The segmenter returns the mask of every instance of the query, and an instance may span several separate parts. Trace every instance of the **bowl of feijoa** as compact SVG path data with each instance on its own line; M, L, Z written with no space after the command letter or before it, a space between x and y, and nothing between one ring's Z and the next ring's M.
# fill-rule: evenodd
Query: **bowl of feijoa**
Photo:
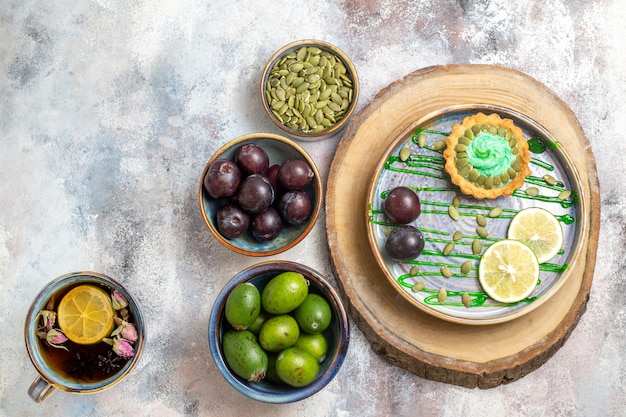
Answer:
M315 270L299 263L287 261L269 261L254 265L236 274L224 287L214 303L209 322L209 343L213 359L219 371L230 385L239 392L256 400L269 403L287 403L302 400L320 391L334 378L341 367L348 349L349 339L349 325L347 313L339 296L327 279Z

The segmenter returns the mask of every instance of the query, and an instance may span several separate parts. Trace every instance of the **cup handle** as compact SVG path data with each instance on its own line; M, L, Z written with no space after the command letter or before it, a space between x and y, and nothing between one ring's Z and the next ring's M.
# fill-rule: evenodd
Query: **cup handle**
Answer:
M52 384L48 382L39 376L38 376L29 387L28 392L29 395L34 401L39 403L44 401L48 396L54 392L55 388Z

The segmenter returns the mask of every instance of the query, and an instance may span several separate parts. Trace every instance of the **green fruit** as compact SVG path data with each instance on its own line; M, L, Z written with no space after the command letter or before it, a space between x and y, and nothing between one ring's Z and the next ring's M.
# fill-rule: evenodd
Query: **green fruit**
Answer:
M259 335L260 330L262 326L268 319L272 317L273 316L265 311L266 310L261 309L256 319L255 320L247 329L257 336Z
M226 362L232 371L240 377L249 381L257 382L265 377L268 364L268 358L266 353L258 343L254 334L247 330L241 330L239 331L231 329L224 333L222 340L222 346L224 355Z
M300 330L296 321L292 316L286 315L280 315L269 318L261 328L259 335L259 341L262 348L267 351L276 352L283 350L294 345L298 339L300 334Z
M318 363L322 363L325 358L328 351L328 343L324 335L320 333L316 334L310 334L302 332L296 342L295 347L298 347L308 352L317 359Z
M294 310L304 301L308 293L308 282L301 273L290 272L284 272L276 276L269 281L261 293L261 302L264 309L271 314L285 314Z
M239 284L231 291L226 300L225 307L225 312L226 320L237 330L242 330L248 328L256 319L260 311L260 294L255 285L246 282Z
M319 369L319 365L316 359L310 354L301 348L295 347L291 347L281 352L278 356L276 363L276 371L281 380L294 387L302 387L310 384L316 379Z
M295 310L294 315L299 325L303 331L313 334L320 333L328 327L332 318L332 311L326 299L320 295L311 293L307 295L307 296L300 306Z

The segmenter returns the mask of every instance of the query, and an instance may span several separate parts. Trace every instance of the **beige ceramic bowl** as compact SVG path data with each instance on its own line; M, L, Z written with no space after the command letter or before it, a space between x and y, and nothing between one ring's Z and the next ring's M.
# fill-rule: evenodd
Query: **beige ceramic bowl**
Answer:
M360 91L359 82L356 70L347 55L337 47L324 41L307 39L296 41L281 48L269 59L262 73L260 85L260 96L265 113L275 125L295 140L313 141L332 137L343 130L355 112Z
M282 136L268 133L255 133L239 137L222 146L208 161L201 175L198 193L198 199L201 215L207 228L216 240L229 249L244 255L257 257L274 255L285 251L293 247L306 237L314 226L321 212L323 199L321 178L316 164L306 151L295 142ZM271 241L261 242L257 241L248 232L234 239L229 239L223 236L218 230L216 216L218 210L226 201L211 198L204 186L204 179L212 163L221 158L233 160L237 149L243 145L251 143L258 145L264 149L270 158L270 166L274 164L280 164L289 159L299 159L308 163L314 174L313 179L303 190L309 195L312 205L312 212L307 221L297 226L285 224L279 235Z

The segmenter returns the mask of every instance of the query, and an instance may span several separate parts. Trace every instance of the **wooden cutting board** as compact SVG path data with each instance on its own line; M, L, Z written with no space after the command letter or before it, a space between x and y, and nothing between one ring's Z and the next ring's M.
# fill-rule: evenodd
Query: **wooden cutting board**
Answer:
M326 222L329 248L338 285L352 318L376 352L389 362L428 379L469 387L488 388L516 380L541 366L563 345L586 309L594 272L600 217L600 196L594 158L588 141L574 114L564 102L545 86L525 74L506 68L488 65L449 65L425 68L415 72L385 88L355 117L341 138L330 169L326 198ZM585 206L589 208L583 215L584 256L580 256L570 276L558 292L540 307L523 316L509 322L483 326L461 325L435 318L412 305L399 294L386 279L373 257L368 241L365 214L368 189L378 163L391 143L399 137L411 123L431 113L462 104L490 104L515 110L529 117L547 129L567 151L580 175Z

